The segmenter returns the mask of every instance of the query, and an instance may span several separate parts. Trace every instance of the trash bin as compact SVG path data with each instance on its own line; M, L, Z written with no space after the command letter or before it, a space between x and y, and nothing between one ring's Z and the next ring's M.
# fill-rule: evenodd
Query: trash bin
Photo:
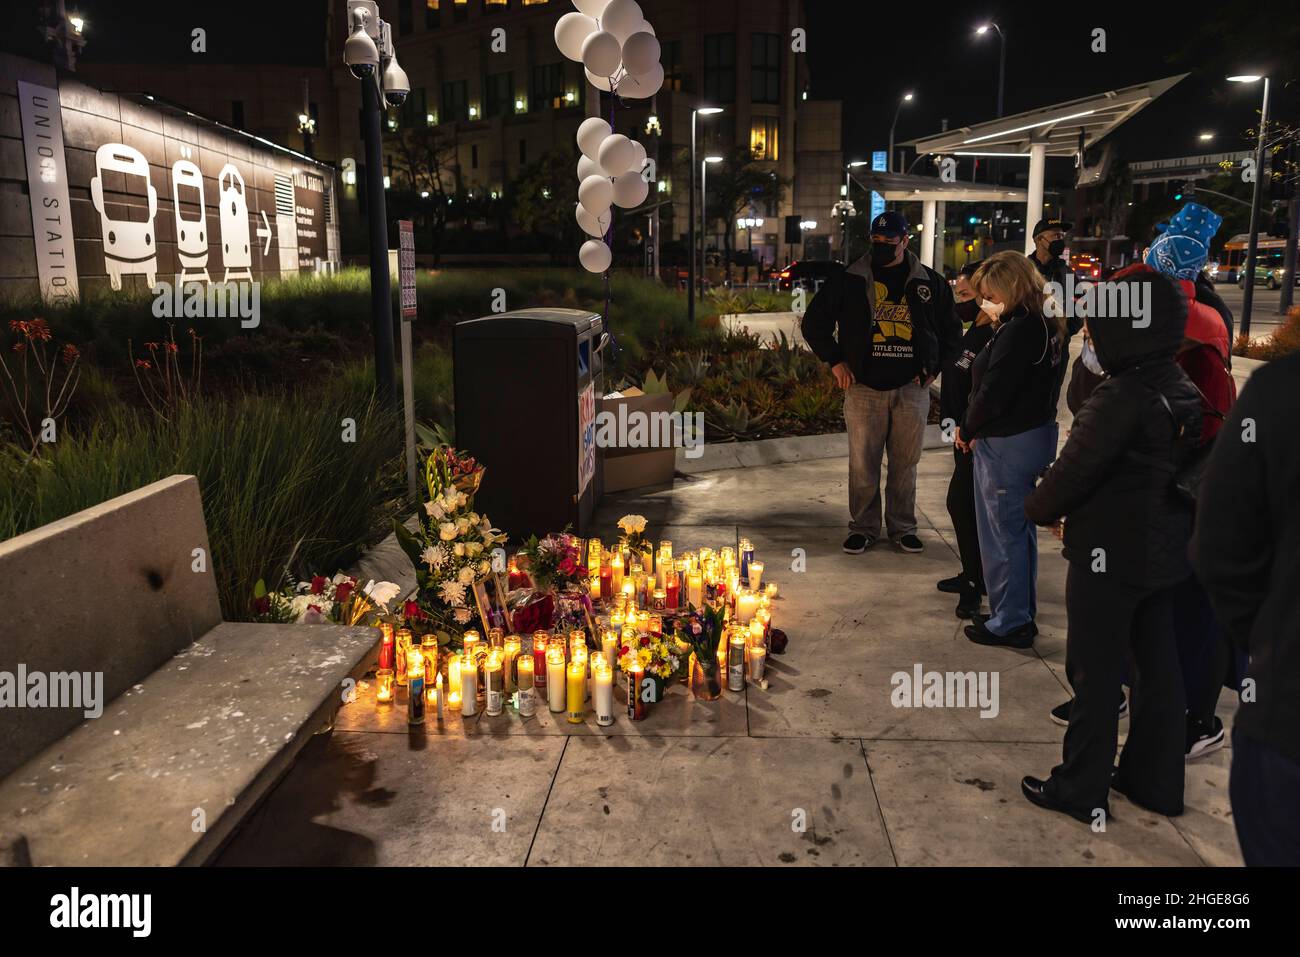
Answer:
M602 316L585 310L535 308L485 316L456 323L453 330L453 355L456 446L474 455L488 470L476 501L479 509L516 542L571 527L575 534L586 535L601 494L601 464L595 438L595 417L598 400L604 393L602 350L605 339Z

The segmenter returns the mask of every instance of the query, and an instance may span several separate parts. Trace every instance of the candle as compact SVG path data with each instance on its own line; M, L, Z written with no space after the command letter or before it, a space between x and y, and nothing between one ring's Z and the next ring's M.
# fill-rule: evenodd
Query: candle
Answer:
M751 560L748 565L749 587L756 592L760 589L762 576L765 566L761 561Z
M663 618L659 615L652 615L648 618L647 625L647 629L650 634L661 636L663 631Z
M406 657L406 673L408 684L418 676L423 677L425 673L424 657L419 647L415 645L408 646Z
M678 608L679 590L679 586L675 571L674 573L670 575L664 589L665 602L664 607L668 610L674 610Z
M549 648L546 655L548 704L550 712L557 713L565 711L565 657L562 643L553 643Z
M504 633L502 628L498 627L492 627L489 631L489 644L491 648L499 649L503 648L504 642Z
M593 666L594 695L593 695L597 724L602 727L612 725L614 720L613 709L613 671L602 654L600 663Z
M534 677L534 665L535 659L531 656L521 656L517 662L517 707L521 716L531 716L535 713L536 697Z
M438 670L438 648L436 636L426 635L421 643L421 652L424 660L426 693L431 693L433 689L435 680L435 674Z
M636 607L636 587L633 580L624 580L621 592L625 607Z
M419 668L412 668L408 663L408 725L420 725L424 723L425 713L424 677L422 661ZM419 655L418 650L414 654Z
M456 696L458 700L461 690L461 660L460 656L452 655L448 660L447 674L448 678L448 690L449 696Z
M688 602L697 609L703 606L703 577L701 573L697 571L688 572L687 581Z
M436 720L438 725L443 725L443 711L444 687L441 673L438 673L435 678L434 689L433 693L436 710Z
M604 601L611 600L615 592L613 585L613 571L611 565L602 565L599 571L599 598Z
M408 655L412 639L412 633L408 628L397 629L395 641L396 671L396 685L405 687L407 683L407 671L409 663Z
M586 680L586 663L585 659L570 662L567 671L567 721L572 724L579 724L583 721L585 712Z
M610 616L609 620L610 628L616 631L621 631L626 619L624 612L620 609L616 609Z
M666 590L667 582L671 576L674 568L672 542L668 540L661 540L659 547L659 552L656 567L658 586Z
M600 539L594 537L588 540L587 561L588 568L594 571L600 567L603 555L603 547Z
M573 658L578 648L582 649L585 654L587 650L586 632L576 629L569 632L569 639L570 659Z
M463 636L463 651L472 661L476 661L476 646L482 639L477 631L472 629L465 632Z
M477 713L478 681L478 674L476 662L470 652L466 652L462 659L460 671L461 689L461 704L462 716L467 718L473 716Z
M547 673L547 653L550 642L550 637L545 631L539 631L534 634L533 644L534 674L534 686L538 693L544 696L548 686Z
M641 683L644 676L644 669L639 659L634 657L627 670L628 684L627 695L628 719L634 721L642 720L645 716L645 705L641 696Z
M612 628L607 628L602 632L601 647L602 652L612 668L615 662L617 662L619 655L620 640L619 633L615 632Z
M395 629L393 623L385 621L379 623L382 634L378 663L378 669L392 670L395 665Z
M611 573L611 589L614 594L618 594L623 591L624 583L624 561L621 553L615 553L610 563Z
M516 662L521 652L521 640L519 636L513 635L505 639L504 648L503 673L504 677L504 691L508 697L513 695L517 687L515 674Z
M746 625L751 621L758 606L758 596L748 590L743 590L736 596L736 617L738 622Z
M742 538L739 543L739 575L742 583L749 585L749 565L754 559L754 547L748 539Z
M503 652L494 648L489 654L485 662L486 713L491 716L502 714L504 703Z
M382 668L376 671L376 703L392 703L394 694L394 671L390 668Z
M665 610L667 606L666 589L656 587L653 592L651 606L656 610Z
M766 643L766 634L763 622L756 617L750 622L748 630L749 643L750 647L765 647Z
M751 646L749 650L749 682L757 683L763 680L765 672L765 665L767 652L765 646Z
M728 690L735 692L743 691L745 687L745 654L746 632L740 629L734 629L728 647L727 671Z
M778 585L774 582L769 582L765 587L765 597L772 599L778 596Z
M760 625L763 631L763 639L762 643L766 646L767 635L770 631L771 623L771 612L767 609L760 606L751 624L751 628L756 621Z
M583 674L583 685L584 699L590 696L589 679L589 653L585 644L573 647L570 664L580 664Z

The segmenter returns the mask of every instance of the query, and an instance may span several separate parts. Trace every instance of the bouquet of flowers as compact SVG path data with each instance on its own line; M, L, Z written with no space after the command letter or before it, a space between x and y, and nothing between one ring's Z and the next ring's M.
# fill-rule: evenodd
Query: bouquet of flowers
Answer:
M621 531L620 546L635 553L640 553L652 547L649 539L645 534L647 520L644 516L636 514L630 514L622 517L617 523Z
M447 446L440 446L429 455L425 464L425 480L429 497L417 530L413 532L399 521L394 523L397 540L416 568L419 607L448 635L460 633L473 619L475 604L473 589L492 573L492 548L506 541L506 536L493 527L489 519L473 510L473 497L481 482L485 470L472 458Z
M331 578L317 575L277 591L268 591L264 580L259 580L254 588L253 619L260 622L313 624L332 623L352 626L364 624L388 612L388 604L400 593L400 586L390 582L370 582L362 589L357 579L340 572Z
M626 674L634 660L639 660L646 676L651 676L665 682L672 678L681 665L679 653L675 643L659 634L642 633L629 642L622 645L619 650L618 666Z
M716 608L706 605L699 608L690 605L690 613L680 623L680 637L690 647L693 654L693 662L690 680L692 690L696 697L706 700L714 700L721 695L721 685L717 655L718 646L725 629L724 612L722 606Z
M523 552L527 560L526 568L536 588L543 591L560 592L572 586L585 585L588 577L587 569L581 558L581 541L567 531L551 535L539 540L534 534L526 541Z

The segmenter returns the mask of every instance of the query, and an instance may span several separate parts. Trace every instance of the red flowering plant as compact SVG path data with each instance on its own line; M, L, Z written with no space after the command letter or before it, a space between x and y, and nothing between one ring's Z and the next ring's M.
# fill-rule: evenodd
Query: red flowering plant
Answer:
M3 397L8 419L31 455L35 453L41 444L58 438L50 429L66 412L79 380L79 350L72 344L56 345L48 323L42 317L29 320L12 320L7 324L14 338L8 349L0 349L0 371L3 375Z
M577 586L586 586L588 579L588 570L582 559L581 540L566 531L539 539L534 534L526 541L522 553L525 558L524 565L536 589L547 592L561 592Z
M187 331L190 339L189 357L182 363L179 346L175 338L173 326L169 325L165 340L144 342L147 356L136 358L131 340L128 340L128 352L132 361L132 370L146 402L153 413L165 420L176 406L197 396L201 385L202 361L202 339L192 327Z

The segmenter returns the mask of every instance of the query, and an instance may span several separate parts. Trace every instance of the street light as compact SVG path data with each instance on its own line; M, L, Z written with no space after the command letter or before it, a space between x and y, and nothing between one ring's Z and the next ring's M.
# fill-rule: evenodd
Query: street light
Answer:
M856 213L851 198L851 170L868 165L868 161L862 160L848 162L845 167L846 175L843 200L837 206L840 212L843 237L842 242L842 253L845 263L849 263L849 217ZM890 153L892 155L892 133Z
M763 227L764 222L764 218L751 216L749 217L742 217L737 219L737 226L747 232L748 246L748 257L745 268L745 285L748 286L748 280L749 266L752 261L752 251L753 247L752 238L754 229Z
M894 137L897 120L903 104L913 101L913 93L905 92L897 105L893 120L891 124L889 138L889 149L888 170L892 172L894 168Z
M996 22L991 22L978 26L974 32L978 35L984 35L991 29L996 31L1000 39L999 70L997 106L997 118L1002 118L1004 111L1004 91L1005 69L1006 40L1004 32Z
M1212 140L1215 136L1215 132L1203 132L1199 134L1198 139L1203 142Z
M713 115L723 112L721 107L699 107L691 111L690 155L689 159L688 242L689 249L688 264L688 319L693 325L695 318L696 276L695 197L696 186L695 182L696 148L696 115Z
M707 164L717 164L723 162L723 157L714 155L704 157L700 165L701 180L700 195L701 202L700 221L700 268L701 286L703 286L706 268L707 224L707 207L706 190ZM694 250L692 246L692 256L694 256Z
M348 0L349 35L344 44L343 59L354 77L362 83L363 123L369 215L371 314L375 353L376 391L381 401L388 403L395 398L395 368L385 192L387 186L383 165L382 140L382 116L384 105L401 106L409 95L410 85L406 74L397 61L389 24L380 18L378 6L373 0Z
M1268 118L1269 96L1269 80L1266 76L1251 74L1228 76L1228 82L1253 83L1263 79L1263 95L1260 115L1259 132L1254 161L1255 180L1253 184L1247 256L1245 266L1245 279L1243 285L1243 297L1240 335L1248 337L1252 310L1258 241L1259 215L1261 202L1264 156ZM1286 281L1290 282L1292 277L1286 276Z

